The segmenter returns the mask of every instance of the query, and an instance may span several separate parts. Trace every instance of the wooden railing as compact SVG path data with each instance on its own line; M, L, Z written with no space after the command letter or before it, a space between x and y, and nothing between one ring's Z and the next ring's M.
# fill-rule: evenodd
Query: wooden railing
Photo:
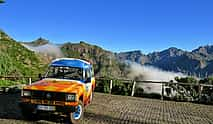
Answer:
M115 80L119 80L122 84L123 83L131 84L132 88L131 89L131 96L134 96L136 88L136 85L141 84L161 84L161 88L162 90L160 95L162 100L164 99L164 92L165 86L170 86L172 85L173 87L180 86L189 86L193 87L194 86L198 87L198 96L200 96L202 92L203 87L213 88L213 85L209 84L192 83L171 82L157 81L152 81L138 80L122 79L118 79L112 78L112 79L100 77L98 77L96 78L97 82L106 83L106 81L109 89L109 93L112 94L113 85ZM39 80L38 76L7 76L0 76L0 80L18 80L23 79L28 80L28 84L30 84L32 83L32 79L37 80Z
M183 91L184 86L194 87L194 86L198 87L198 97L200 97L203 89L204 87L213 88L213 85L212 84L208 84L192 83L187 83L177 82L173 82L157 81L152 81L138 80L122 79L112 79L100 78L96 78L97 82L99 80L104 80L108 82L109 90L110 90L109 93L112 94L112 92L113 84L114 80L118 80L122 83L128 83L132 84L131 96L134 96L136 87L136 85L141 84L161 84L161 88L162 90L160 96L161 94L161 99L163 100L164 98L165 86L170 87L168 86L173 86L173 88L178 86L182 88Z

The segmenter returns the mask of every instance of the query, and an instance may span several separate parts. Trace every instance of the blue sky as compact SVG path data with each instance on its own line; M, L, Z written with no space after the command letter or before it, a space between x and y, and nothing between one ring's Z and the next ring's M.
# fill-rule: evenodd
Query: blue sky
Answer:
M86 41L92 44L98 45L104 48L115 52L135 50L140 50L145 53L162 50L171 47L177 47L186 50L191 50L201 45L213 44L213 0L6 0L5 4L0 5L0 27L15 39L21 41L32 41L39 37L44 37L54 43L73 42Z

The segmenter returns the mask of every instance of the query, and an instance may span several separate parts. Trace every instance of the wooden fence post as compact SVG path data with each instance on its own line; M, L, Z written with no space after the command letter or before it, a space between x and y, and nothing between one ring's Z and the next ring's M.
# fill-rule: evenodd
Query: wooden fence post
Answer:
M109 93L111 94L112 88L112 80L110 80L110 89Z
M164 83L162 83L162 87L161 100L165 99L163 98L164 96Z
M134 96L135 89L136 81L134 81L133 84L131 96Z
M32 83L32 78L30 76L29 81L29 85L33 84Z
M200 99L203 88L203 87L200 83L198 86L198 91L199 89L198 93L199 99Z

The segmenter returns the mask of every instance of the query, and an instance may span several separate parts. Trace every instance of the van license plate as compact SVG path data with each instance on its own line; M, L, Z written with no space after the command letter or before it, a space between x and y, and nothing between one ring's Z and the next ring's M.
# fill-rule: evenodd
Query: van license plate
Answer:
M56 110L55 106L48 106L42 105L38 105L37 108L38 110L51 111L55 111Z

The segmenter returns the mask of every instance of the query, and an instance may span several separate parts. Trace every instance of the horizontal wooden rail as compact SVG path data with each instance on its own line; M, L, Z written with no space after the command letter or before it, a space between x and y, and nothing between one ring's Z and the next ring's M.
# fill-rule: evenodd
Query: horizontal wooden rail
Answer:
M116 79L108 79L101 77L102 78L98 77L97 76L96 80L109 80L107 81L114 80L118 80L122 82L122 83L128 81L128 83L134 83L134 81L138 83L154 83L165 84L169 85L170 84L177 84L181 85L179 84L183 85L196 86L201 86L199 85L204 86L213 87L213 85L212 84L208 84L194 83L189 83L177 82L173 82L159 81L153 81L141 80L137 80L123 79L118 79L120 78Z
M38 78L38 75L37 77L35 76L0 76L0 79L4 79L4 78L8 79L12 79L19 78L19 79L24 78Z
M123 83L135 83L133 82L142 83L156 83L169 85L170 84L174 84L194 86L202 86L213 87L213 85L211 84L206 84L194 83L190 83L174 82L159 81L155 81L139 80L124 79L120 78L108 78L100 77L96 77L96 80L104 80L109 81L113 80L111 81L116 80L121 81ZM30 79L34 78L38 78L38 76L0 76L0 79L18 79L25 78L27 79L32 78Z
M99 81L107 81L110 92L109 90L110 95L112 92L113 86L113 82L116 81L120 81L120 82L125 84L127 83L132 85L131 96L135 96L134 95L136 88L134 88L138 85L136 84L154 84L152 83L158 84L162 84L161 87L162 87L162 91L161 96L162 94L162 101L163 99L164 91L163 91L166 85L167 86L175 85L190 86L198 86L199 88L199 93L200 95L203 88L204 87L213 87L213 85L211 84L207 84L191 83L174 82L158 81L154 81L138 80L125 79L117 78L108 78L100 77L96 77L96 80ZM28 79L30 85L32 82L32 78L38 78L38 76L33 75L31 76L0 76L0 80L15 79Z

